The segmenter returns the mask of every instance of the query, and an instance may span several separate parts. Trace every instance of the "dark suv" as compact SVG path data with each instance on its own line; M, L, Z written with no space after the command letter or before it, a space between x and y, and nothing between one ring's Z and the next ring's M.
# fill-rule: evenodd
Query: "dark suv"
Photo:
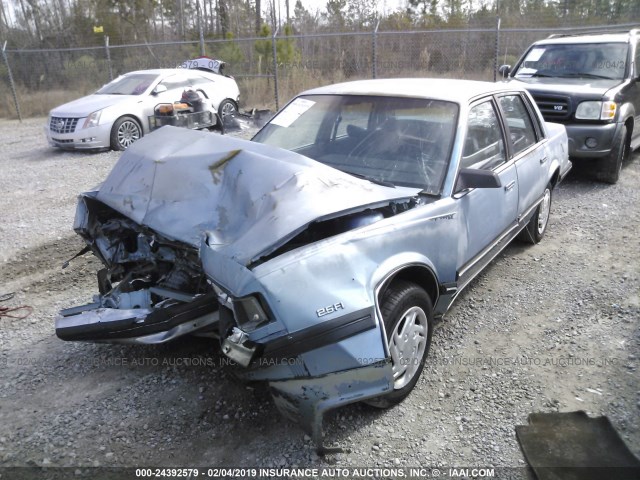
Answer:
M498 71L509 81L522 83L533 96L546 121L565 124L569 138L569 154L573 161L590 160L599 179L612 184L617 182L623 161L632 150L640 146L640 30L632 30L625 33L608 33L573 35L555 35L532 44L513 69L508 65L503 65Z

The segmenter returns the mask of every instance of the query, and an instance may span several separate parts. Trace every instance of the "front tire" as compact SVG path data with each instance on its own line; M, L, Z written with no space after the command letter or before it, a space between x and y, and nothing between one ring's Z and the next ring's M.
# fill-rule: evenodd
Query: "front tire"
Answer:
M542 200L526 227L520 232L518 238L526 243L535 244L539 243L545 235L547 228L551 209L553 188L550 183L545 189Z
M136 141L142 137L142 128L136 119L130 116L124 116L116 120L112 128L110 139L111 149L118 151L124 151Z
M627 135L627 130L626 126L623 126L614 139L614 146L609 155L599 161L599 169L597 173L597 179L605 183L614 184L618 181L622 166L622 164L626 157L628 152Z
M393 282L387 289L381 299L381 312L388 340L394 380L393 390L389 394L364 401L370 405L380 408L388 408L401 402L412 390L415 386L423 369L430 348L433 320L433 309L431 300L428 294L416 284L402 280Z

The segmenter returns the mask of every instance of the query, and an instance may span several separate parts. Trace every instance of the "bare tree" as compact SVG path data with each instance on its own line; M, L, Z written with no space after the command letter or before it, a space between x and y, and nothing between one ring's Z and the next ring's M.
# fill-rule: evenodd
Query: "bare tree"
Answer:
M255 0L255 33L259 35L262 22L261 13L261 0Z
M229 29L229 20L227 4L227 0L218 0L218 14L220 25L222 37L226 39Z
M9 29L9 23L6 14L3 0L0 0L0 39L4 38L4 37L7 33Z
M34 22L36 34L37 39L42 43L43 39L40 15L40 6L38 5L36 0L27 0Z
M30 38L31 37L34 36L33 35L29 19L29 16L27 12L27 8L25 6L24 0L19 0L19 2L23 18L25 29Z

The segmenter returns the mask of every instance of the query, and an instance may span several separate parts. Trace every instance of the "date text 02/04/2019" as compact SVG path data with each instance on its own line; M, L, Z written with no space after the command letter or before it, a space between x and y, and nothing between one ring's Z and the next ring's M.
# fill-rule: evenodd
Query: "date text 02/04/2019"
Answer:
M149 468L136 469L136 477L165 478L225 478L229 479L242 478L266 479L275 478L302 478L306 479L329 478L365 478L378 477L409 478L438 478L442 476L457 477L463 477L467 476L491 478L495 477L495 470L491 468L454 468L444 469L424 467L408 467L386 468L370 467L372 468L184 468L180 469L164 468L153 469Z

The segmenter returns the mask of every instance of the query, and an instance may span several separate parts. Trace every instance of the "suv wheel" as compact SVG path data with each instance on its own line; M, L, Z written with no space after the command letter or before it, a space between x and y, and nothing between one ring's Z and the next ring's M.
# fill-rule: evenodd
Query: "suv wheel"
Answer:
M597 176L598 180L611 184L615 184L618 181L623 162L627 155L628 148L627 141L627 129L624 125L619 131L614 140L612 150L608 156L600 160L599 171L598 169Z

